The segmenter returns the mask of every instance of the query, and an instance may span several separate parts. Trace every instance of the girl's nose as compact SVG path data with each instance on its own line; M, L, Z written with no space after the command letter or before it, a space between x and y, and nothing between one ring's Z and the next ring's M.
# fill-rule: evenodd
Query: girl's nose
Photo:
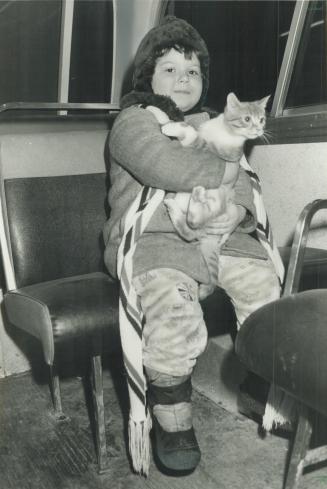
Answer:
M189 80L189 76L187 72L182 73L179 77L179 80L178 81L182 83L188 82Z

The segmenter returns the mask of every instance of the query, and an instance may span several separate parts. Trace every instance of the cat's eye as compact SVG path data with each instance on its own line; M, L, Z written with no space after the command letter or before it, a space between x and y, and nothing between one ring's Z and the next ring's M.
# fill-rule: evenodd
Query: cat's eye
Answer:
M245 122L249 122L250 121L250 117L249 116L245 116L244 118Z
M263 124L265 120L264 116L263 118L262 116L259 121L262 125Z

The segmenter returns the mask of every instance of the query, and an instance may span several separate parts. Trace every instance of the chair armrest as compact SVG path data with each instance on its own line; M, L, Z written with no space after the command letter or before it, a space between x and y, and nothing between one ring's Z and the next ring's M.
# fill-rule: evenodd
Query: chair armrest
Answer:
M292 245L290 257L283 293L284 297L298 292L299 284L302 271L306 246L312 220L315 214L322 209L327 209L327 199L318 199L306 205L302 211L297 222Z

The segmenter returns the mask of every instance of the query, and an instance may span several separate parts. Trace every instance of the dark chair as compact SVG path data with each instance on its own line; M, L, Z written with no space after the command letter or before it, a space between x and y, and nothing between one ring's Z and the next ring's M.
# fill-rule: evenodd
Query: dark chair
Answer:
M45 360L50 372L50 383L55 412L59 419L63 417L58 374L58 352L64 344L69 347L76 339L83 339L89 348L91 358L96 440L99 472L105 471L108 464L106 448L101 356L104 337L108 339L107 349L115 349L119 344L118 321L118 288L105 271L103 260L102 227L107 218L106 205L107 181L104 154L107 131L80 132L6 136L1 137L1 214L0 233L3 263L7 290L4 296L5 314L9 324L32 335L40 340Z
M327 459L327 445L316 448L310 448L313 417L318 413L327 417L327 357L326 353L327 343L327 287L325 282L323 252L319 252L322 267L321 277L310 282L317 288L303 291L305 284L303 273L307 239L312 218L320 209L327 209L327 200L317 200L306 206L300 216L295 232L285 284L282 298L259 309L246 320L236 339L236 352L241 360L249 370L279 387L293 397L298 404L299 413L295 437L287 469L284 485L284 489L295 489L298 485L305 467Z

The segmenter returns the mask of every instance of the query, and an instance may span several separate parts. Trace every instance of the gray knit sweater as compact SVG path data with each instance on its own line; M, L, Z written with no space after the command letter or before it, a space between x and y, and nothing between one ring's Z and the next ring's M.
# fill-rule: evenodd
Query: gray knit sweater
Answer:
M200 185L206 188L215 188L220 186L225 169L226 162L207 150L182 147L180 143L163 135L157 122L152 113L138 106L132 106L121 111L114 123L109 139L110 159L110 177L109 204L111 211L110 217L104 227L105 255L105 263L111 275L117 277L117 252L123 231L125 213L143 185L164 189L168 192L190 192L194 186ZM186 242L178 236L173 227L164 204L161 204L151 219L137 246L134 259L134 275L156 268L172 268L180 270L202 283L209 283L208 270L198 242ZM222 253L237 256L248 256L261 259L267 259L266 253L258 241L250 235L256 226L256 217L250 180L242 168L235 189L235 203L244 206L247 210L247 217L231 236L223 248ZM206 112L188 116L185 120L196 128L209 117Z

